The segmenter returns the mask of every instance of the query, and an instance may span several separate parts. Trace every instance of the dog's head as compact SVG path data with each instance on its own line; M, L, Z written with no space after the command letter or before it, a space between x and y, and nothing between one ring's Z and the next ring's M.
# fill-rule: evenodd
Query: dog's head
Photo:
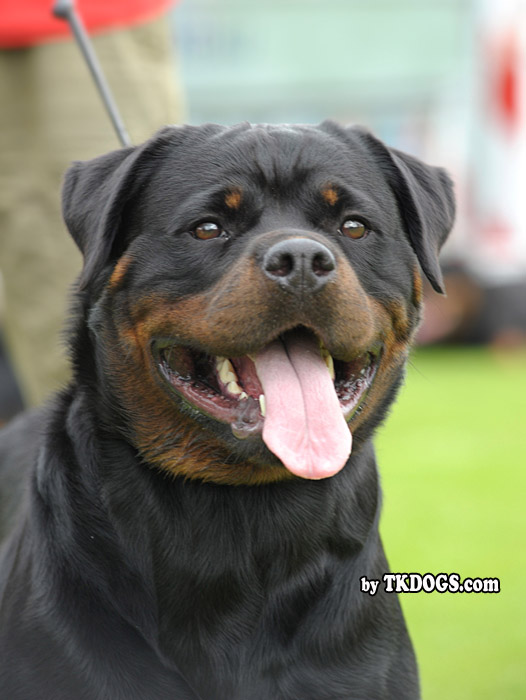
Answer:
M147 462L177 475L232 484L266 483L292 477L320 478L334 474L346 464L351 448L351 434L357 450L381 419L398 386L420 312L422 287L418 263L437 292L443 291L437 255L453 223L454 207L451 183L445 172L387 147L367 132L327 122L319 126L167 127L142 146L120 150L70 168L64 185L64 217L86 261L79 283L87 325L73 344L78 381L88 385L95 371L100 401Z

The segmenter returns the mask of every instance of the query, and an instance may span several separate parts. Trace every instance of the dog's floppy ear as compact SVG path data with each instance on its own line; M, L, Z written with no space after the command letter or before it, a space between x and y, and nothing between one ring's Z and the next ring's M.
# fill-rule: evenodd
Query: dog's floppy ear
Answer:
M140 146L123 148L98 157L92 160L75 162L65 175L62 195L62 207L64 220L73 238L84 256L84 265L79 281L80 289L85 288L89 282L104 266L110 259L119 233L120 225L126 203L134 196L149 172L144 163L158 152L164 144L172 140L176 129L167 126L148 141Z
M373 151L397 199L400 211L412 246L423 270L436 292L444 293L443 279L438 260L440 250L453 226L455 214L455 202L452 182L444 169L427 165L415 158L398 150L389 148L365 130L355 129L368 146L369 151Z

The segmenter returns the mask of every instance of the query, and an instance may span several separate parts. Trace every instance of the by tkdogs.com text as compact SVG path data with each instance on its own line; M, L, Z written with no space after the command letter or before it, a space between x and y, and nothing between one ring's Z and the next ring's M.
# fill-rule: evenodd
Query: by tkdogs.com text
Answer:
M423 592L430 593L434 592L443 593L500 593L500 578L463 578L457 573L422 574L416 573L385 573L381 579L369 579L363 575L360 579L360 588L362 592L372 595L376 594L382 581L383 583L384 591L388 593L414 593Z

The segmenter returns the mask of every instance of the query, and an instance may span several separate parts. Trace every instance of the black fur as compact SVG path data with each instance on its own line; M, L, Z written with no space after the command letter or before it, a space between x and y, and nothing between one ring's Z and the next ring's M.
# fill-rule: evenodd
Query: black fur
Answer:
M231 269L248 246L267 230L295 228L323 236L348 259L368 297L383 304L405 304L409 335L419 320L419 304L412 299L412 271L417 258L436 290L443 288L436 255L454 218L451 186L444 172L389 149L365 132L326 123L318 127L168 127L143 146L118 151L71 168L64 186L64 215L72 235L86 257L71 327L74 382L45 409L15 422L0 438L0 465L6 503L0 564L0 699L5 700L375 700L410 700L420 697L415 660L398 601L382 591L373 597L360 592L359 577L379 578L389 569L378 534L380 493L371 435L387 411L403 376L402 362L371 414L354 434L355 446L345 469L321 482L297 479L255 486L217 484L171 475L144 462L129 426L141 417L122 404L107 330L119 320L125 302L113 302L106 288L113 266L125 251L134 259L122 282L123 300L158 290L176 300L209 289ZM240 441L209 418L181 413L185 420L197 421L201 428L189 449L201 450L210 442L231 465L273 458L258 442ZM227 247L204 244L186 233L212 215L233 233ZM360 212L375 233L357 245L334 233L351 208ZM328 180L341 190L339 204L325 208L312 192ZM228 187L243 187L243 200L237 212L227 211L218 193ZM176 424L171 440L181 439ZM344 189L354 200L345 202Z

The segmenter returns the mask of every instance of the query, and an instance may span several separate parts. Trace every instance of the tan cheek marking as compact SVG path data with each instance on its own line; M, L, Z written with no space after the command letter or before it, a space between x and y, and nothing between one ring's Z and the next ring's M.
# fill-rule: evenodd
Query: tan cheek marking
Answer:
M258 465L246 462L235 465L228 465L228 451L213 441L203 443L198 438L201 428L185 417L181 416L177 418L180 437L178 444L167 444L166 435L170 434L170 423L166 421L165 436L162 435L163 423L158 421L144 421L138 434L138 446L146 461L173 475L228 485L259 485L293 479L293 475L279 465Z
M198 343L214 350L215 354L228 356L236 351L240 343L247 344L268 342L269 333L301 324L312 328L325 329L327 341L335 348L335 354L345 355L349 347L366 349L382 332L383 323L374 304L361 287L352 268L345 260L341 260L338 280L331 284L319 295L318 303L306 311L297 305L281 303L274 284L264 277L254 261L248 260L227 274L218 285L207 292L173 302L163 299L159 295L143 296L131 309L133 326L140 341L146 344L153 335L177 335L182 343Z
M412 300L415 306L420 306L423 300L423 287L422 278L420 274L419 270L416 265L413 271L413 293Z
M398 301L392 300L387 306L391 318L391 322L395 333L396 340L407 342L410 337L410 325L407 311L404 304Z
M394 319L399 321L401 337L405 335L404 331L407 320L402 308L395 311L391 320L387 310L366 295L349 263L343 257L339 262L339 275L319 295L316 303L306 310L294 303L286 304L280 297L273 283L264 276L255 262L249 259L231 269L216 286L204 293L171 302L158 295L146 295L136 300L131 310L131 321L139 338L145 343L154 335L177 335L182 343L197 343L214 350L215 354L228 356L238 349L240 343L247 345L268 342L269 333L300 324L323 331L327 341L334 349L334 354L345 356L349 347L368 349L377 337L382 337L386 326L392 328Z
M257 332L260 326L271 314L269 307L273 284L262 275L253 261L248 260L243 264L235 267L213 288L204 293L182 299L176 302L165 301L160 295L145 296L136 302L132 312L132 322L140 339L147 339L156 333L172 335L176 332L182 343L196 343L216 348L216 354L231 354L233 346L253 332Z
M322 190L322 197L329 205L333 206L337 203L339 198L336 190L333 187L329 186Z
M381 358L373 384L362 406L362 411L352 419L351 428L354 432L375 414L378 404L389 390L393 383L399 375L400 369L406 362L410 347L407 314L403 304L392 300L387 306L374 299L370 299L371 308L375 321L376 331L382 339L383 348Z
M130 417L130 427L135 445L147 463L172 475L230 485L257 485L276 482L294 478L289 472L279 465L261 465L248 462L236 465L228 464L229 451L210 435L203 438L203 429L190 418L181 414L174 399L170 397L154 377L155 373L147 356L148 352L143 327L136 329L125 328L117 330L121 338L125 336L128 352L123 357L116 342L108 343L114 375L115 386L121 402Z
M239 209L242 199L242 191L239 189L235 189L228 193L225 197L225 202L226 206L232 209Z
M399 374L401 367L405 364L409 350L409 344L397 340L393 329L391 328L385 334L383 341L383 348L381 360L373 384L369 393L366 397L362 410L359 415L354 417L351 425L353 432L374 415L378 409L378 404L383 398L393 384Z
M115 291L120 286L123 281L129 267L133 259L129 255L125 254L118 260L115 266L109 281L108 286L111 291Z

